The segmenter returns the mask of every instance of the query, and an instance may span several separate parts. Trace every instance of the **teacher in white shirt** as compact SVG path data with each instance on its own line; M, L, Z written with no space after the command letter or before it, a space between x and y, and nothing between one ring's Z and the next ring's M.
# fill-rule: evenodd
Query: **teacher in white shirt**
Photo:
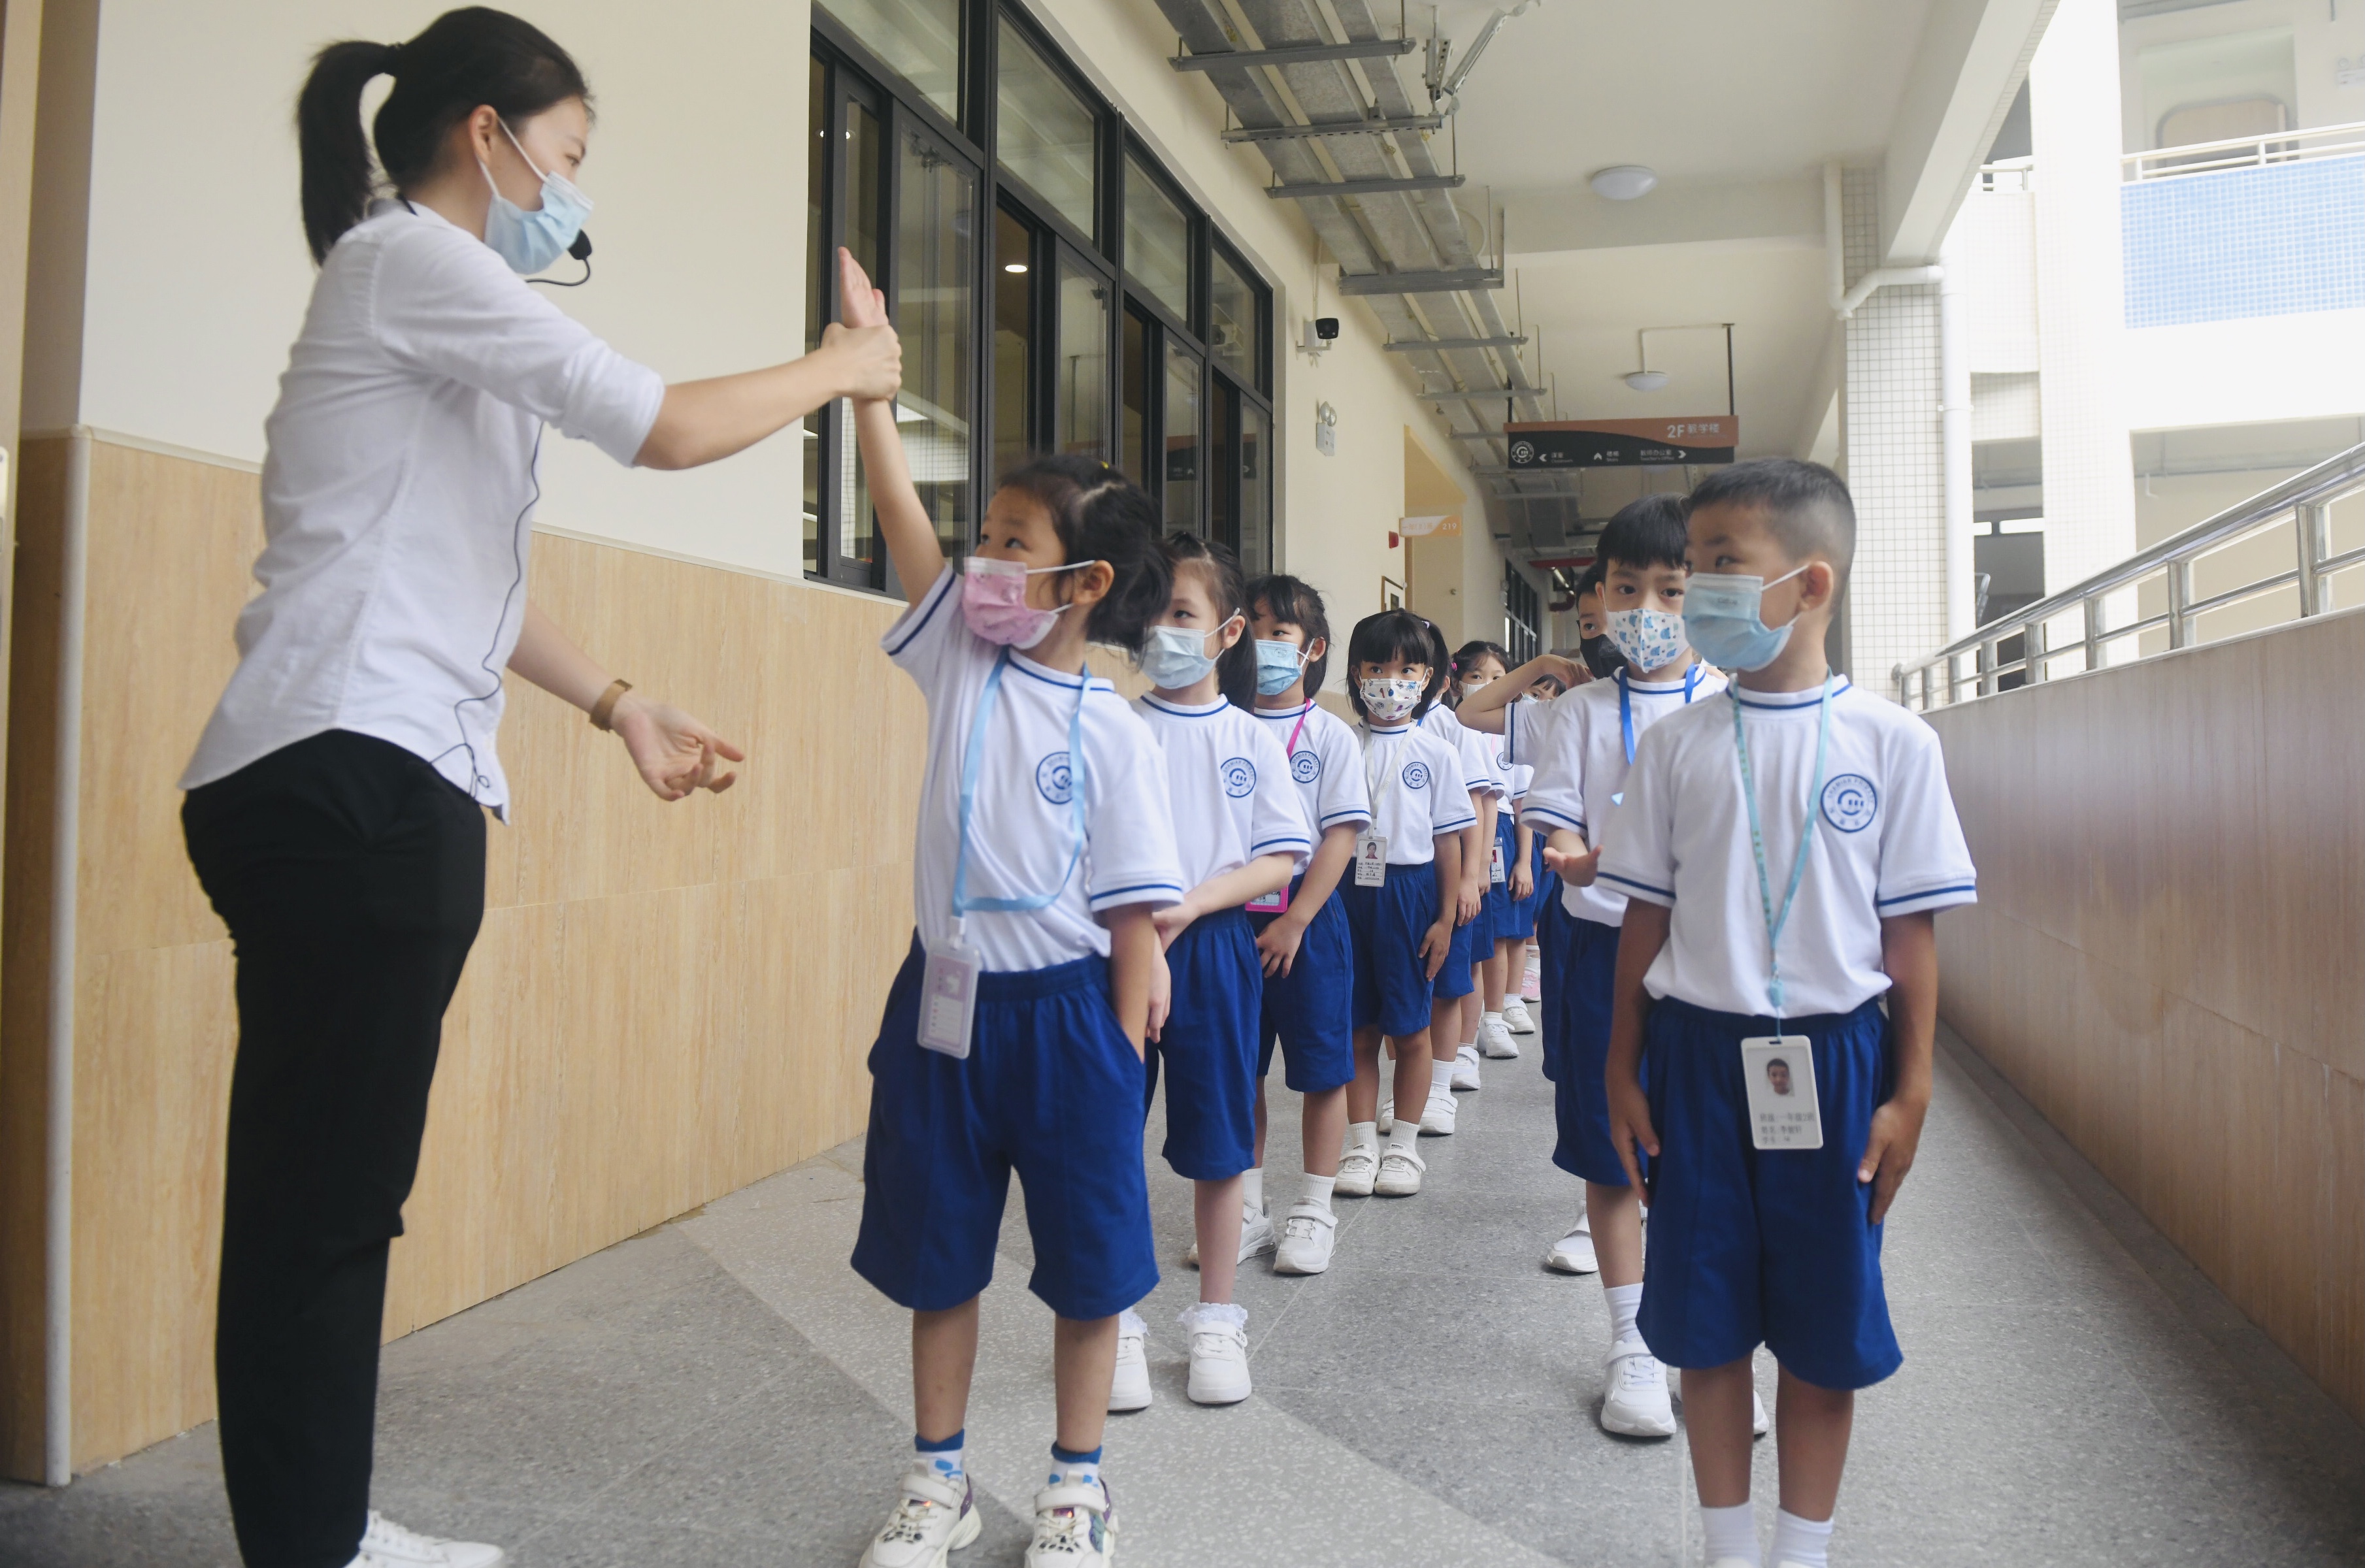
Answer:
M506 817L510 790L495 745L508 670L588 711L663 801L727 786L741 753L689 714L635 691L573 644L526 597L536 459L545 424L631 465L681 469L735 454L835 398L892 397L901 357L892 329L832 330L820 349L792 364L675 386L622 356L524 283L574 242L591 205L575 186L591 127L588 85L566 50L518 17L477 7L446 14L406 44L335 43L319 55L297 106L305 230L320 271L272 415L262 489L267 543L236 633L241 657L184 778L185 841L199 878L235 940L241 1036L232 1082L216 1360L223 1466L241 1553L252 1568L499 1563L499 1549L421 1538L368 1511L377 1354L388 1249L415 1173L443 1016L482 919L487 807ZM365 84L384 73L393 87L366 137L359 111Z

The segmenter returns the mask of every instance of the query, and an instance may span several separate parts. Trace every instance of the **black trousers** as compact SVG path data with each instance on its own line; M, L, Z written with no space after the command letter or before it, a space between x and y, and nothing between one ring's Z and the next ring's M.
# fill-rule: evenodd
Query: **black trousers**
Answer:
M482 920L486 832L481 809L412 753L375 738L332 731L285 748L186 796L182 815L191 862L234 940L240 1038L231 1087L216 1360L222 1462L241 1555L250 1568L345 1568L363 1533L372 1465L377 1364L388 1250L415 1174L443 1015Z

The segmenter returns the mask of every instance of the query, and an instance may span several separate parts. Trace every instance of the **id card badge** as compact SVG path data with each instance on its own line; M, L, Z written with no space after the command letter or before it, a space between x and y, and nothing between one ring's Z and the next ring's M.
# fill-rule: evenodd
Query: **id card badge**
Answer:
M1289 906L1289 888L1285 886L1250 899L1244 906L1250 914L1278 914L1286 912Z
M929 950L925 970L917 1040L921 1047L960 1060L970 1056L971 1027L981 966L981 957L957 936Z
M1502 846L1498 840L1490 846L1489 876L1491 884L1502 885L1508 882Z
M1385 881L1387 844L1385 836L1367 830L1357 836L1355 857L1355 885L1361 887L1383 887Z
M1823 1145L1810 1040L1801 1035L1745 1038L1740 1043L1754 1148L1761 1150L1816 1150Z

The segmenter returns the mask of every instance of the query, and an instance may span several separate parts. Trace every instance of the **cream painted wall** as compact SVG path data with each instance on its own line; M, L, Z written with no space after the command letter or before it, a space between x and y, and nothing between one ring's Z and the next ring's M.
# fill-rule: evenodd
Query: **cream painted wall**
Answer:
M62 391L37 423L79 423L248 462L263 456L263 426L313 276L298 226L292 105L310 52L335 38L406 38L443 8L436 0L253 0L198 8L161 0L107 0L99 22L87 271L77 395L71 375L47 378ZM574 51L598 94L600 123L581 183L595 200L596 281L554 298L624 352L678 380L773 363L800 352L808 1L697 0L660 9L620 0L516 0L513 6ZM1380 577L1405 575L1386 535L1402 510L1398 431L1409 422L1446 450L1405 365L1379 350L1379 325L1359 304L1340 308L1298 211L1261 194L1268 174L1259 154L1221 143L1222 103L1206 83L1167 67L1173 39L1149 0L1045 0L1036 14L1276 289L1276 333L1287 342L1318 300L1346 324L1337 346L1318 359L1283 350L1276 386L1282 558L1351 615L1376 606ZM685 475L625 472L586 445L555 441L544 449L543 522L571 532L745 569L798 575L798 435L792 430L732 460ZM1327 399L1339 411L1338 454L1315 453L1315 407ZM71 370L76 340L69 329L55 352ZM1439 451L1452 471L1467 476L1458 454Z
M2132 429L2146 430L2314 418L2365 412L2365 389L2360 389L2355 367L2365 361L2365 308L2131 330L2124 334L2126 420Z

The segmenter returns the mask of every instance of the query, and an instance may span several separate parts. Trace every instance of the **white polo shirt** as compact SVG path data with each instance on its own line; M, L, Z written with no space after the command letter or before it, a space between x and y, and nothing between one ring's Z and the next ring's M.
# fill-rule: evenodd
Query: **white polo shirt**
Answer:
M1348 825L1360 829L1370 821L1371 806L1363 775L1362 745L1354 728L1312 700L1286 709L1255 709L1254 717L1286 751L1289 774L1298 791L1301 807L1313 827L1316 841L1334 826Z
M1575 830L1595 848L1606 844L1628 787L1629 767L1618 681L1613 678L1579 687L1554 701L1555 718L1538 756L1538 777L1525 805L1532 826L1547 833L1556 827ZM1680 678L1661 683L1631 682L1629 702L1639 757L1640 738L1653 725L1683 709L1687 686ZM1562 886L1563 908L1577 917L1613 926L1622 923L1627 900L1616 886L1598 877L1589 887ZM1696 677L1689 694L1694 703L1724 689L1723 678L1703 673Z
M1816 764L1820 689L1771 695L1737 689L1664 717L1641 742L1622 807L1603 852L1600 875L1632 898L1671 907L1671 937L1645 975L1648 991L1720 1012L1768 1015L1766 934L1732 722L1737 700L1745 725L1758 796L1771 897L1778 911L1797 857ZM1880 919L1975 902L1977 879L1947 787L1939 737L1917 714L1834 680L1825 780L1816 801L1806 871L1780 941L1786 1017L1846 1013L1889 989L1880 944Z
M1460 832L1476 823L1468 789L1463 786L1463 758L1458 751L1437 735L1408 722L1394 726L1365 724L1360 731L1364 783L1372 804L1372 829L1387 839L1387 865L1423 866L1434 863L1434 838Z
M1507 785L1496 769L1493 737L1464 727L1452 710L1440 701L1419 718L1418 727L1436 736L1455 751L1460 759L1465 788L1469 792L1503 796Z
M1137 700L1134 707L1162 747L1178 853L1186 891L1264 855L1290 855L1293 878L1304 871L1314 842L1281 746L1251 715L1221 698L1200 707L1170 702L1152 693Z
M263 590L241 610L235 633L241 658L180 782L185 790L219 779L278 749L334 728L372 735L415 752L464 791L506 815L508 785L493 743L504 704L503 674L522 624L539 444L545 422L632 465L656 419L666 389L657 373L625 359L523 281L488 246L427 208L385 200L337 241L321 267L266 431L262 499L266 544L252 571Z
M968 851L969 898L1022 898L1058 890L1052 903L1030 912L982 912L968 914L964 933L989 971L1034 970L1110 951L1109 936L1095 916L1125 905L1171 906L1185 892L1164 776L1166 760L1149 728L1108 682L1054 671L1013 650L1003 671L982 743ZM1002 649L970 632L959 610L958 577L949 566L880 640L883 650L915 680L929 702L929 744L915 837L915 920L924 943L939 944L950 935L956 868L961 842L959 799L963 765L979 704ZM1084 829L1082 850L1070 869L1075 834L1070 726L1082 699Z

